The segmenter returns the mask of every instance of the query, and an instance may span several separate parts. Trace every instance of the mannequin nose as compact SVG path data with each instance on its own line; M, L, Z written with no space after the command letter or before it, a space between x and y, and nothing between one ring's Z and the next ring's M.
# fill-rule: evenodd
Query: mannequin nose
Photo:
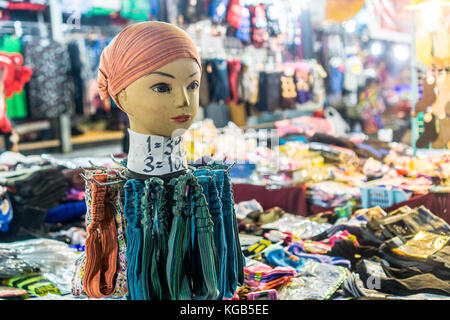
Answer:
M179 93L179 97L177 103L177 107L180 108L186 108L190 106L190 102L188 94L185 89L181 87Z

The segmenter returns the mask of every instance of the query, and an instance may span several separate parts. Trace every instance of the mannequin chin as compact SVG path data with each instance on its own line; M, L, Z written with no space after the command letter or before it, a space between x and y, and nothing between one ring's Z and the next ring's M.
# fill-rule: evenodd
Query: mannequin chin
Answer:
M189 129L196 117L199 105L199 91L201 72L200 68L194 59L188 58L180 58L169 63L133 82L119 93L117 98L122 109L127 113L130 123L130 129L137 133L156 136L169 137L180 134Z

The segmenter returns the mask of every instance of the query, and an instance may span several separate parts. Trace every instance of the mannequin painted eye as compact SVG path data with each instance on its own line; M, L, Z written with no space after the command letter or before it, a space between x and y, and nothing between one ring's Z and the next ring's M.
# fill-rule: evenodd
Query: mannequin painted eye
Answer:
M198 81L193 81L188 87L187 89L192 90L194 90L198 88L199 86L199 85Z
M158 93L170 93L171 89L169 85L165 83L159 83L154 85L150 88L154 91Z

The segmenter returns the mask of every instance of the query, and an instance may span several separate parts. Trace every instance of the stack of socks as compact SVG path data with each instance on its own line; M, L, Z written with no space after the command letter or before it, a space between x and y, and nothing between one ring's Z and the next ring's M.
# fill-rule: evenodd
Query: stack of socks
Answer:
M277 267L273 268L265 264L262 263L254 266L244 267L245 281L245 285L256 291L266 290L274 288L285 285L291 281L296 274L296 270L291 267Z

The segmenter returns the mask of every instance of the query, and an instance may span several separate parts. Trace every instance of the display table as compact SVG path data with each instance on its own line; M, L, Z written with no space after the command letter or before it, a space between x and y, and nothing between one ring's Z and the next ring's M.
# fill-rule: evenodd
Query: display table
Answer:
M248 184L233 184L234 195L235 203L255 199L260 203L265 211L276 206L290 213L302 216L306 216L327 211L331 211L335 208L329 208L313 205L308 203L306 195L306 186L285 187L278 189L269 189L264 186L260 186ZM411 208L423 205L437 216L442 218L448 223L450 223L450 193L442 193L430 192L423 195L417 195L412 197L408 200L385 209L388 212L398 208L407 204Z

